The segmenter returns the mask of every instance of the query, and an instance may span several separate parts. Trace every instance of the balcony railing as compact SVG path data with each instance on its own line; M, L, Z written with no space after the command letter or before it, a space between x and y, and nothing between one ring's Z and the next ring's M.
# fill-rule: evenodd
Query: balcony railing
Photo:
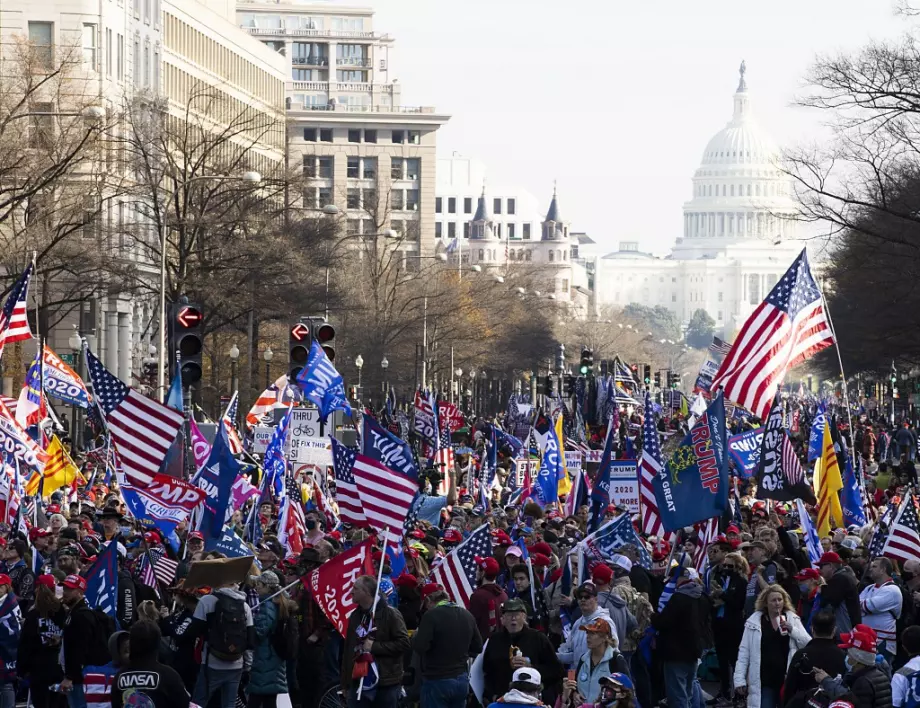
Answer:
M306 105L301 108L293 108L293 110L335 112L376 113L432 114L436 113L435 107L421 106L397 106L375 105L363 105L359 106L351 105L337 104L335 105Z
M381 35L371 31L320 30L316 29L296 29L284 27L265 28L257 27L244 27L243 29L249 33L256 36L279 35L297 37L313 37L363 39L373 40L376 39L387 39L390 37L385 34Z
M337 67L352 67L373 68L373 60L369 58L357 57L336 57L336 63Z
M311 82L293 81L293 90L313 91L344 92L372 93L380 95L393 95L393 86L390 84L378 84L355 82Z
M299 57L295 55L292 59L292 63L295 65L322 66L324 67L329 65L329 61L328 57L302 56Z

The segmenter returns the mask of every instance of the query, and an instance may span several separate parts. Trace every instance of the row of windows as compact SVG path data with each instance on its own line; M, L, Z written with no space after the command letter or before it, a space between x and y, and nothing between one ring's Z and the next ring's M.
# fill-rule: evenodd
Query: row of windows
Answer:
M334 156L325 156L303 155L303 162L304 177L314 179L334 179ZM348 179L356 179L375 180L378 175L378 157L366 157L348 156L347 160L346 175ZM402 180L417 181L420 177L421 158L407 158L391 157L390 164L390 179L398 181Z
M762 190L760 183L754 185L753 194L751 184L744 185L738 184L736 190L736 185L721 185L721 195L718 184L696 185L695 196L711 197L715 196L776 196L786 193L781 186L775 183L767 183Z
M347 142L354 143L371 143L376 144L380 142L379 138L385 137L386 131L374 129L348 129L339 131L339 137L345 136ZM303 129L303 141L308 142L318 142L333 143L336 136L334 129L330 128L320 128L308 127ZM420 131L398 129L390 131L390 143L395 144L409 144L420 145L421 135Z
M279 109L284 105L284 82L213 39L172 15L165 14L164 43L169 49L206 69L212 71L226 81L241 88L250 94Z
M303 30L324 30L328 21L328 29L337 32L364 32L364 18L344 17L330 17L298 15L283 15L256 13L240 13L237 18L243 28L273 29L290 31Z
M517 224L511 223L505 224L499 223L492 225L493 231L496 237L500 239L506 237L510 239L514 239L519 237L525 240L531 239L532 227L530 223L522 223L520 232L518 232ZM457 222L446 222L446 228L443 222L437 221L435 224L436 237L441 238L445 231L448 238L453 238L457 236ZM462 226L463 238L470 238L471 230L471 222L463 222Z
M503 213L503 203L506 205L505 213L509 215L516 215L516 198L509 198L503 202L501 198L493 198L492 213L499 215ZM457 213L457 198L453 197L449 197L445 199L441 197L436 197L435 208L435 213L439 214L443 213L444 200L447 204L447 209L446 213L451 214ZM473 198L469 197L463 198L463 214L473 214Z
M292 70L292 78L294 81L307 82L317 82L326 83L329 79L329 72L325 70L294 67ZM336 70L336 81L340 83L368 83L368 72L359 70ZM328 99L321 101L317 100L313 105L324 105L328 103Z

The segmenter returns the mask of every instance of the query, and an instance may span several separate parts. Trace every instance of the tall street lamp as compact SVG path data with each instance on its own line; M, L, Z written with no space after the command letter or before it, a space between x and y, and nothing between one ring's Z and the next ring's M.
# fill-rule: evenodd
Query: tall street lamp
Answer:
M383 373L383 377L382 388L384 395L384 404L388 393L387 371L389 366L389 362L385 354L380 365L382 369Z
M159 240L161 253L160 260L159 348L157 394L161 401L165 390L166 368L166 282L167 220L164 214L160 221L160 229ZM241 176L215 175L204 175L194 176L182 182L178 182L165 201L166 209L175 199L180 190L197 181L241 181L249 185L255 185L260 183L262 179L261 173L254 171L245 171Z
M269 346L263 353L263 357L266 363L265 373L266 375L265 382L266 380L265 386L266 390L270 385L270 373L271 362L273 358L274 354Z
M358 354L356 357L354 362L357 369L358 375L358 389L360 394L361 384L362 370L364 362L362 355Z
M69 345L74 354L74 367L79 377L81 368L82 340L76 324L68 340ZM79 427L77 419L78 411L76 404L71 405L71 441L72 449L75 453L79 448Z
M237 371L237 365L240 355L240 351L237 345L233 343L229 351L229 355L231 364L231 395L238 390Z

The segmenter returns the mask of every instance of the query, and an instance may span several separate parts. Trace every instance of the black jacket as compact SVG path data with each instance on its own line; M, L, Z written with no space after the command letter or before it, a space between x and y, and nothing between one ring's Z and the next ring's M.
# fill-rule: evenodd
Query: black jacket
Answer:
M63 634L64 656L64 675L75 684L83 684L83 668L90 664L86 652L87 638L96 636L96 621L92 610L88 605L85 599L81 599L74 607L70 609L66 619Z
M161 708L189 708L190 697L178 673L172 668L157 661L154 656L133 659L127 668L122 669L115 676L111 691L111 705L115 708L121 708L124 704L124 696L130 692L141 694L150 700L149 704Z
M526 626L522 631L513 637L507 630L503 628L494 633L490 639L486 648L483 662L484 674L484 699L492 700L508 691L513 673L511 665L511 646L519 648L523 656L530 660L530 665L539 671L543 681L544 689L553 689L563 678L564 670L548 637L543 633Z
M718 586L721 590L727 577L728 585L724 588L720 599L724 602L722 616L718 616L720 608L712 607L711 614L711 624L714 636L715 646L737 649L740 644L744 628L744 610L746 598L746 582L741 576L734 572L728 572L720 566L715 569L710 582L712 587Z
M844 675L846 671L845 654L843 650L839 648L835 639L814 638L804 647L796 652L790 662L784 687L783 695L787 703L797 694L806 692L818 687L811 672L811 668L821 668L830 676Z
M702 656L706 643L705 638L712 635L708 623L708 613L704 612L701 594L701 586L694 583L684 583L669 599L662 612L652 617L652 624L658 631L656 646L659 655L663 661L682 662L695 662Z
M198 636L194 628L193 616L192 610L182 609L176 614L171 614L159 621L162 636L172 651L172 659L171 664L179 674L187 688L192 687L197 677L199 667L195 659L195 647Z
M401 614L387 604L385 600L379 599L374 618L375 631L371 637L373 641L371 652L375 659L379 676L379 686L400 685L403 674L403 656L410 646L407 630ZM351 687L357 637L356 631L367 613L359 607L353 611L349 617L342 657L341 686L345 691Z
M891 678L887 673L877 666L869 666L844 675L842 688L852 694L854 708L891 708L892 704ZM823 689L834 682L833 678L828 678L822 684ZM829 691L831 696L841 695L841 691Z
M822 587L820 604L822 608L829 606L833 608L838 619L837 632L847 632L861 622L861 609L859 599L858 582L852 570L847 566L843 566L835 572L826 585ZM851 624L847 628L840 620L841 614L845 610Z
M468 671L468 659L477 657L482 649L483 643L473 615L463 607L448 603L435 606L423 614L417 631L412 642L413 649L420 657L422 679L454 678Z
M59 662L62 637L67 615L63 606L57 615L49 618L41 618L34 607L25 614L18 648L17 665L18 674L40 684L50 685L61 681L64 675Z
M126 569L122 568L118 570L118 601L116 613L117 618L122 628L127 629L134 621L138 604L136 594L135 583L130 573Z
M34 600L35 584L35 575L27 563L20 561L16 565L9 569L8 573L11 579L13 591L19 601L21 608L30 608Z

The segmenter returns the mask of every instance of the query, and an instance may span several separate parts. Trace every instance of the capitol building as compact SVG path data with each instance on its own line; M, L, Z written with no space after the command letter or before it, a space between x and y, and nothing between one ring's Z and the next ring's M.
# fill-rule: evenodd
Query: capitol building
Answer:
M638 241L620 241L618 250L596 259L595 304L622 307L633 302L652 307L662 306L672 310L684 325L696 310L703 309L716 321L716 333L730 339L788 268L804 244L796 238L796 223L788 218L797 212L790 179L778 169L779 150L755 122L742 62L731 120L707 143L692 181L692 198L683 205L683 233L668 256L659 258L639 250Z

